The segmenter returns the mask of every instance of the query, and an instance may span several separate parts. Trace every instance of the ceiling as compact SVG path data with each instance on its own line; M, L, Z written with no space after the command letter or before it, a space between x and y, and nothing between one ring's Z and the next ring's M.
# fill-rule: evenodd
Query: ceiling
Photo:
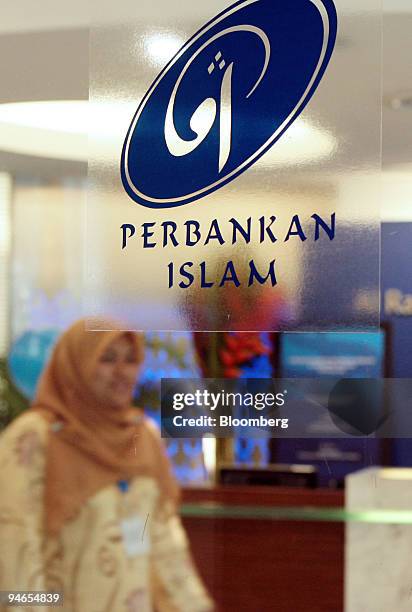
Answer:
M95 11L101 23L112 23L119 18L119 7L126 6L132 0L124 0L120 3L86 3L82 0L73 0L69 3L58 3L54 0L39 0L33 4L24 0L6 0L6 7L2 6L2 18L0 26L0 57L8 59L0 63L0 103L33 100L51 100L88 99L89 24ZM389 103L399 94L412 92L412 0L389 0L385 2L383 33L384 37L383 60L383 168L400 173L412 173L411 135L412 131L412 107L395 110ZM45 159L23 155L0 152L0 170L10 171L17 177L54 179L65 176L85 175L86 167L85 163ZM139 0L139 17L153 9L153 1ZM214 4L221 5L221 0L210 0L207 4L209 13ZM352 61L357 61L355 49ZM360 109L360 114L368 109Z
M102 2L98 0L72 0L67 3L56 2L56 0L40 0L30 3L25 0L5 0L2 5L2 19L0 25L0 34L23 32L70 29L87 29L97 18L100 23L112 23L120 18L123 11L129 11L130 6L136 7L136 0L123 0L119 2ZM412 12L410 0L383 0L383 9L386 14L403 14ZM139 0L138 7L139 15L143 17L153 11L153 0ZM209 0L206 4L209 13L215 10L214 4L218 10L222 3L217 0ZM169 10L171 16L174 16L172 4L164 0L162 4L162 12ZM185 13L191 10L192 3L188 3L185 9ZM358 8L363 4L353 0L354 5ZM363 5L368 4L364 0Z

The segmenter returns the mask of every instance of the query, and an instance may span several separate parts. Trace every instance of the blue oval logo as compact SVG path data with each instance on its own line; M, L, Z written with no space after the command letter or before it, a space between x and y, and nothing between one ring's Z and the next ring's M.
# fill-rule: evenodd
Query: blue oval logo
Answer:
M333 0L243 0L228 8L208 23L189 40L162 71L143 98L132 121L124 142L121 161L121 175L124 188L134 201L151 208L167 208L189 203L217 190L246 170L274 145L301 113L319 85L333 52L337 31L337 15Z

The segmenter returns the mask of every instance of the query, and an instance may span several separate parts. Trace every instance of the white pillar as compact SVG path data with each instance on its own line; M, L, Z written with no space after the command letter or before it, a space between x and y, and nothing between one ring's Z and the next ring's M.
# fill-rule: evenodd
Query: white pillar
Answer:
M402 469L370 468L350 475L346 480L346 509L355 515L346 525L345 564L345 612L410 612L412 608L412 525L409 521L412 517L412 469ZM376 522L362 522L370 520Z

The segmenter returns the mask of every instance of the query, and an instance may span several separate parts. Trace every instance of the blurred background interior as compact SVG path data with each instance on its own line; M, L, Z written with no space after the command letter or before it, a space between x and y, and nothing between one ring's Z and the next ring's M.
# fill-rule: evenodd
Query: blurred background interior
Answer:
M206 440L175 440L168 443L168 451L185 494L182 512L202 574L223 610L365 611L359 592L380 583L382 569L369 563L376 547L388 547L396 584L378 587L369 597L380 602L366 609L393 612L411 609L410 586L402 575L409 561L393 551L396 537L412 543L412 444L410 440L328 439L326 434L317 439L281 440L234 439L233 444ZM31 3L15 0L3 4L0 31L0 423L2 429L31 402L41 370L59 332L82 315L84 248L84 214L87 173L89 10L83 0L63 4L47 0ZM309 377L412 378L412 278L411 255L412 233L412 5L410 0L384 1L382 231L381 278L381 331L365 334L311 333L220 336L213 375L244 377ZM136 391L136 402L159 422L159 389L161 377L198 377L209 373L196 357L200 350L212 351L214 341L187 333L152 333L146 335L146 363ZM349 39L336 53L356 53ZM248 581L241 580L247 566ZM384 511L379 519L372 512ZM401 512L401 520L392 515Z

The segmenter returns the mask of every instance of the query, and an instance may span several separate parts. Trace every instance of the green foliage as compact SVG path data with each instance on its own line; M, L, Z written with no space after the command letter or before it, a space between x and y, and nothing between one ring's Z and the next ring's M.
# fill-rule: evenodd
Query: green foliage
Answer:
M22 412L28 408L29 402L17 389L11 380L6 361L5 359L0 359L0 431Z

